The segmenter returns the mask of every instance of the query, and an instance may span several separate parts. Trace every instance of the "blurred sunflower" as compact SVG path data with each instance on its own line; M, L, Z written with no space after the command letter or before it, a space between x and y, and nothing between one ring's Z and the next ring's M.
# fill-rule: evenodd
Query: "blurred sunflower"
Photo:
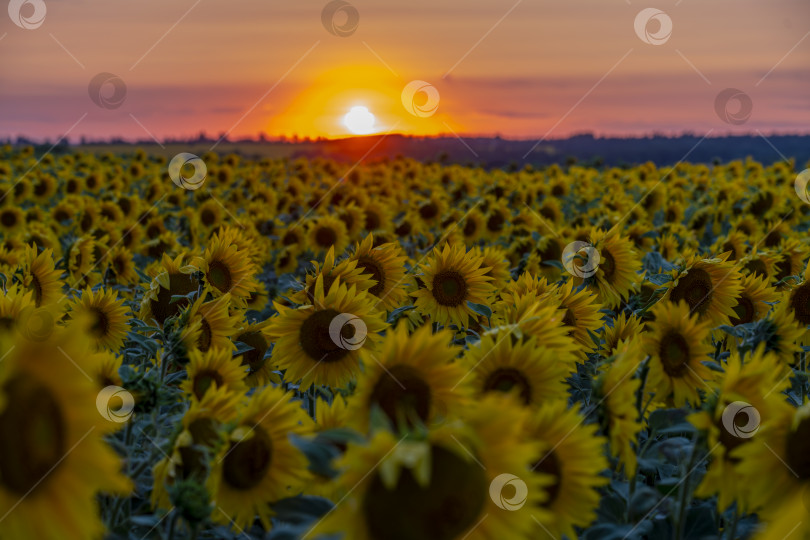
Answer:
M375 283L367 290L371 295L375 296L386 310L390 311L404 304L408 298L406 287L411 284L412 280L407 274L406 264L408 258L398 244L388 243L372 248L374 241L373 235L369 234L362 242L357 245L349 260L356 261L356 268L369 277Z
M709 321L713 326L729 324L729 318L737 315L734 311L741 288L741 276L738 270L726 260L728 256L724 255L713 259L703 259L698 256L694 256L687 260L683 269L673 271L673 280L665 284L667 288L664 298L674 303L684 301L688 304L690 313L695 312L701 321Z

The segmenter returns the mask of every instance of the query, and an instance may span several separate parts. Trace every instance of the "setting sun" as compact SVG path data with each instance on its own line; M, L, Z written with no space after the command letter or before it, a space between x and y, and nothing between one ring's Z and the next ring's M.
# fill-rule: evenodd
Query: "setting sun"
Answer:
M343 118L343 124L354 134L361 135L372 134L375 130L375 116L364 106L353 106Z

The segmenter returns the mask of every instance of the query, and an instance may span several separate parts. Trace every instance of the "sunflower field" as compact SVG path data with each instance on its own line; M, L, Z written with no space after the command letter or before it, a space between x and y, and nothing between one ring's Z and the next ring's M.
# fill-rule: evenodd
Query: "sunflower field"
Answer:
M205 169L194 184L178 182L167 158L138 150L125 155L76 151L40 155L30 147L0 147L0 329L0 539L344 538L348 540L439 539L810 538L810 411L806 354L810 347L810 286L807 195L795 189L798 168L793 162L593 168L576 165L512 171L423 163L404 158L354 165L319 159L253 159L210 152L196 159Z

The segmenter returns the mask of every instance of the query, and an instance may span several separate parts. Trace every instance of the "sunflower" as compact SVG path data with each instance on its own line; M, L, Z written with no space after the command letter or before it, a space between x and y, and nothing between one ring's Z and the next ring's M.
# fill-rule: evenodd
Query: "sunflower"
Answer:
M244 382L246 372L239 359L233 357L230 349L213 347L204 352L196 350L189 351L189 362L186 368L187 379L180 386L181 390L201 401L209 390L219 388L227 388L232 392L242 394L246 389Z
M4 207L0 207L0 231L5 237L12 236L22 231L25 227L25 217L23 211L19 208L15 206L6 206Z
M434 334L429 326L423 326L410 335L405 324L399 324L397 328L388 332L378 352L364 350L361 354L364 370L358 381L355 395L351 398L347 415L351 426L364 433L368 431L370 411L377 406L395 427L403 428L420 423L430 425L438 423L449 417L455 417L466 402L467 387L460 384L465 376L465 370L454 361L458 351L451 346L452 334L448 331L441 331Z
M245 383L251 387L259 387L267 385L271 381L277 383L281 381L278 375L272 371L272 367L267 358L267 353L272 343L266 333L266 328L273 321L269 319L262 322L249 324L237 332L232 338L234 342L241 343L251 348L240 356L241 364L247 368Z
M294 272L298 267L299 262L298 259L298 252L297 248L284 248L278 252L274 258L274 267L276 274L280 276Z
M233 350L233 344L230 339L238 330L239 320L238 316L232 316L229 312L230 295L226 294L207 302L202 298L197 299L192 305L187 308L187 325L182 338L186 344L188 350L196 349L202 352L206 352L214 348L225 349L229 351Z
M467 303L486 304L494 289L488 282L492 280L487 274L490 268L482 267L483 258L465 250L464 246L445 244L443 249L435 248L422 265L420 279L426 285L410 294L416 298L415 306L420 313L443 325L455 324L461 328L467 327L469 316L474 314Z
M612 322L612 326L606 327L603 331L602 336L604 342L599 352L603 357L607 358L613 355L619 342L623 340L629 340L634 337L645 331L645 324L643 320L636 316L623 312L616 317Z
M38 253L35 246L27 246L24 251L21 263L22 276L21 281L23 286L28 290L32 291L35 304L38 307L55 303L61 298L63 284L60 278L64 272L55 269L52 250L45 250Z
M737 448L755 441L758 427L772 418L783 416L790 407L782 398L780 392L789 386L789 381L782 375L784 370L780 365L778 357L772 353L766 353L764 345L759 347L745 359L736 351L732 352L718 383L717 394L710 399L704 409L691 415L688 420L699 429L707 432L710 448L720 444L696 493L698 497L708 498L717 494L718 510L722 512L734 502L745 508L748 479L744 477L739 469L740 458Z
M406 263L408 259L398 244L388 243L373 248L374 237L370 233L361 243L357 244L354 252L348 260L356 262L356 268L369 277L374 283L368 290L369 294L375 296L386 310L390 311L404 304L408 299L407 287L412 283L412 279L407 274Z
M119 300L116 292L112 289L105 290L101 289L94 293L92 289L88 288L82 292L80 297L72 301L69 305L74 319L86 318L88 336L93 339L96 347L116 351L122 346L129 329L128 323L129 319L127 315L130 311L124 305L124 300Z
M364 268L359 265L359 261L348 259L336 264L335 252L334 248L329 248L322 264L316 260L310 261L314 268L306 275L303 289L293 294L288 295L291 300L299 304L312 304L314 300L314 289L319 276L323 276L324 290L328 291L337 279L347 287L354 286L361 291L367 291L376 284L371 278L372 272L364 272Z
M636 254L631 241L614 233L615 229L608 231L594 229L590 236L590 242L598 252L600 257L596 272L590 282L590 286L596 291L600 301L605 307L616 308L622 300L627 298L641 268L641 262ZM580 281L575 276L574 281Z
M583 424L584 418L574 409L568 408L566 399L547 402L530 415L524 432L529 439L540 443L539 451L530 462L532 471L540 473L548 479L544 488L547 494L546 500L540 504L544 518L538 518L538 522L552 538L577 538L574 527L587 527L596 517L596 512L601 496L596 489L610 482L600 473L609 466L602 450L607 441L597 434L597 424ZM531 537L536 538L543 532L537 529Z
M762 424L749 444L738 445L733 454L740 460L737 469L741 475L741 487L744 491L743 498L748 504L748 510L755 512L766 521L776 520L784 517L784 507L790 508L790 500L801 500L806 505L810 491L810 470L807 459L810 436L810 402L797 409L786 407L773 413L768 421ZM806 537L806 532L810 532L805 524L798 537ZM792 523L794 527L803 519L799 518ZM805 508L800 516L807 516Z
M666 284L667 289L664 299L674 303L684 301L688 304L690 313L695 312L701 321L707 321L713 326L729 324L729 318L737 315L734 310L741 287L741 275L731 263L727 262L727 253L715 259L703 259L698 256L692 256L687 260L683 269L673 271L673 279Z
M742 273L748 275L755 275L765 277L769 279L776 273L776 263L780 258L776 253L768 251L751 251L753 252L742 258L739 262Z
M775 265L775 272L773 277L773 281L775 285L779 284L780 290L788 287L788 283L779 283L791 276L797 276L801 275L803 270L807 249L802 242L795 238L791 238L784 241L781 245L779 250L780 256Z
M349 241L349 237L345 225L338 217L328 215L319 218L313 219L308 226L307 231L307 237L308 245L313 252L318 253L326 251L333 246L338 253L344 251L348 245Z
M98 515L97 493L102 492L124 495L130 491L131 483L121 472L122 461L103 438L124 424L106 420L92 405L96 401L98 390L95 382L81 375L73 363L65 361L65 357L80 358L89 352L81 333L71 329L57 331L48 341L17 340L13 345L6 337L0 338L3 360L0 364L0 447L0 511L5 517L0 527L0 534L6 538L58 539L63 538L101 538L106 530Z
M596 380L595 385L600 401L603 405L606 428L612 454L618 457L620 463L624 465L626 477L635 478L637 464L635 444L637 444L638 436L643 427L636 405L636 397L641 381L633 376L645 358L641 345L641 338L621 340L616 344L614 357L602 374Z
M644 339L645 352L650 356L649 377L650 386L655 392L655 400L662 401L672 398L676 407L682 406L686 403L697 404L700 400L697 388L711 378L711 371L702 363L714 350L708 342L710 328L707 321L699 321L698 315L691 314L689 306L684 302L676 303L662 302L653 307L655 320L649 323L649 329Z
M517 302L517 297L522 296L528 293L534 293L537 298L555 290L555 286L550 284L546 278L541 276L537 277L533 274L529 272L523 272L515 281L510 280L500 292L502 302L496 303L496 309L498 304L513 304Z
M318 276L314 293L314 304L293 309L274 303L278 315L272 319L267 328L267 334L275 343L272 359L274 365L286 371L285 379L289 382L301 381L301 389L323 384L333 387L341 387L356 376L359 366L360 349L371 346L380 339L378 333L386 328L386 324L373 304L373 298L366 293L357 291L354 286L348 288L337 279L327 292L324 288L323 278Z
M573 280L571 280L555 291L553 296L559 303L559 309L564 313L563 323L568 329L569 334L574 338L579 345L581 354L591 351L595 346L592 337L602 325L602 318L600 314L601 305L597 303L596 295L587 289L575 290Z
M748 248L746 241L748 237L742 232L737 230L733 230L725 237L718 238L713 251L719 255L729 252L728 260L735 261L743 258L744 255Z
M469 347L460 363L468 375L464 375L463 379L471 385L476 395L481 396L489 392L514 393L524 405L538 406L549 400L564 399L567 395L566 377L571 373L570 364L560 361L558 352L535 337L527 335L524 339L520 339L505 328L500 332L493 331L483 335L477 345Z
M97 387L100 390L108 386L123 386L123 382L121 377L119 371L123 363L123 356L117 356L112 352L105 350L101 350L92 354L85 355L84 359L76 360L84 365L83 369L96 381Z
M779 300L779 296L775 289L768 285L769 281L767 277L750 274L745 276L741 280L741 290L737 299L737 305L733 308L736 315L730 318L730 323L735 326L752 322L762 319L771 309L771 304L775 303Z
M137 274L132 252L123 246L117 246L111 250L107 257L109 269L116 284L128 286L137 283L139 279Z
M204 281L208 290L216 296L220 296L229 293L237 301L242 301L248 298L251 292L249 288L255 269L248 254L240 251L236 245L230 244L226 238L215 235L208 244L202 257L195 258L192 262L205 276Z
M184 264L186 256L182 254L173 259L164 254L157 269L157 273L144 295L140 308L139 319L148 322L155 320L161 328L166 319L177 316L183 308L189 305L189 300L185 298L177 300L173 296L186 296L192 292L198 290L198 281L194 275L197 269L193 266Z
M67 255L68 259L68 272L72 281L71 286L74 288L88 284L83 282L88 278L90 274L96 266L95 247L95 242L92 237L84 236L77 239L70 248Z
M349 443L346 453L335 463L341 474L336 481L346 494L335 510L313 528L316 534L340 532L353 540L430 538L435 540L509 538L526 539L534 537L535 516L547 517L540 506L544 499L544 475L530 473L528 466L540 447L523 437L528 412L504 397L490 396L468 408L464 423L455 423L430 430L425 438L404 437L398 440L388 431L378 430L366 444Z
M311 432L312 422L300 406L289 399L293 395L272 387L267 387L253 394L240 413L236 424L229 433L226 445L217 457L210 474L216 479L216 492L213 497L221 511L214 514L214 519L224 523L232 522L237 530L242 530L251 525L257 515L266 530L270 529L270 508L268 503L297 495L310 479L307 457L292 443L291 435L303 436Z

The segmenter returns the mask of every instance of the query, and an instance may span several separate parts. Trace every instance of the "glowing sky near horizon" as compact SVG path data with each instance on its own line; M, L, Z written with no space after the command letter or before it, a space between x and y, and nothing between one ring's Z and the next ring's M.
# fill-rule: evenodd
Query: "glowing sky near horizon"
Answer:
M232 138L286 135L339 137L352 134L344 120L351 107L364 106L374 115L375 130L422 135L449 133L528 138L555 138L586 131L607 135L666 133L810 133L810 3L805 0L664 0L650 4L634 0L415 0L407 3L350 0L360 17L356 31L344 38L332 34L322 25L323 0L287 2L202 0L103 2L96 0L44 0L48 11L40 28L19 29L3 11L0 15L0 137L56 138L70 129L70 137L149 139L229 133ZM667 42L656 46L642 41L633 28L637 13L651 5L667 13L674 27ZM754 107L747 122L739 125L724 123L715 112L715 96L729 86L748 94ZM101 72L112 73L127 85L125 98L117 108L98 107L88 96L88 83ZM439 104L429 115L417 116L403 107L402 90L414 79L434 86Z

